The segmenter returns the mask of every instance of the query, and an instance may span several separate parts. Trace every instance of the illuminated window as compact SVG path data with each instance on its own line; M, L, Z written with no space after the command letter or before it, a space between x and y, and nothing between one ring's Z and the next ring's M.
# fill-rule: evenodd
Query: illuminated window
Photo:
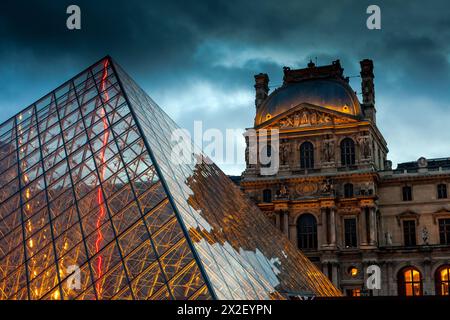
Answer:
M450 294L449 287L450 289L450 265L445 265L437 269L437 270L435 274L436 294L438 295L445 296L449 296Z
M437 187L438 200L439 199L443 199L447 198L447 185L445 184L439 184Z
M348 273L353 277L356 277L357 276L359 271L358 270L356 267L353 266L348 269Z
M343 166L347 166L354 165L355 163L355 145L353 140L349 138L345 138L341 143L340 145L341 149L341 163Z
M421 274L416 268L412 267L406 267L399 272L398 277L398 294L401 296L422 296L422 283Z
M359 288L351 288L353 289L348 289L346 290L347 296L352 297L360 297L361 295L361 289Z
M312 143L308 142L304 142L300 147L300 163L301 169L309 169L314 168L314 147Z
M317 249L317 223L315 217L311 214L303 214L298 218L297 223L298 248L302 249Z

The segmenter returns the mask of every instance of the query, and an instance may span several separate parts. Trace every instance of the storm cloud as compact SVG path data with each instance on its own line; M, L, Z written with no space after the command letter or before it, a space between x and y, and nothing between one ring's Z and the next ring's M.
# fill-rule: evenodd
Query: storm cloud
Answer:
M450 121L450 7L447 1L300 1L143 1L130 0L122 1L2 1L0 15L0 123L7 119L95 61L108 54L126 69L160 106L182 126L192 130L193 121L202 120L204 128L244 128L252 126L255 111L254 106L253 75L260 72L269 73L271 88L281 84L283 66L304 67L311 58L320 64L329 64L332 60L340 59L347 76L352 76L351 84L355 91L360 92L359 61L365 58L373 59L375 66L375 83L378 126L386 138L390 152L388 156L394 163L415 160L421 156L429 158L450 156L450 132L447 128ZM82 30L71 31L66 28L66 7L71 4L79 4L82 14ZM381 7L382 30L368 30L366 26L366 9L372 3ZM243 166L222 166L229 174L240 174Z

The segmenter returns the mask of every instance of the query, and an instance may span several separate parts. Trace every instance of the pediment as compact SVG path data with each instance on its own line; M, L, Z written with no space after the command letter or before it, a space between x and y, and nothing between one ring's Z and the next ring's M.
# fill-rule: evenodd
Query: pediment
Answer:
M405 219L411 219L416 220L417 225L419 225L420 219L420 215L416 212L410 210L406 210L406 211L400 213L396 215L397 222L400 227L401 225L401 221Z
M273 128L284 129L308 127L342 124L343 123L355 123L359 121L358 117L329 109L315 105L306 103L303 103L271 119L269 119L257 127L266 129Z

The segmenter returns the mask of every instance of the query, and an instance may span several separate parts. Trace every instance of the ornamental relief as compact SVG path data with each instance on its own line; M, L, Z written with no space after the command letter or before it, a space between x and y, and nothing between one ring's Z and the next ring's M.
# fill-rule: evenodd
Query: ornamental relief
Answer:
M313 195L318 193L319 189L319 185L316 183L306 181L308 182L299 183L301 184L296 185L295 190L295 194L298 196L308 196Z
M361 159L370 159L371 157L371 137L368 135L362 135L357 138L357 141L359 145L359 147Z
M306 181L296 184L293 188L293 198L300 198L309 196L322 195L326 195L334 193L334 187L331 181L325 180L321 182L311 181Z
M276 123L270 126L273 127L284 128L301 127L305 127L314 125L333 124L337 124L342 123L351 122L351 120L334 116L333 115L313 110L303 109L281 119Z

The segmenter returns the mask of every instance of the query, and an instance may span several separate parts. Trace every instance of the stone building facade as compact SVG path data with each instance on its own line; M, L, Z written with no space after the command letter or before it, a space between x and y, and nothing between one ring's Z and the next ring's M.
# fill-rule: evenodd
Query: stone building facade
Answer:
M303 69L284 68L283 85L269 94L269 78L267 74L255 75L256 111L254 126L249 129L256 133L258 143L267 142L269 146L259 152L256 163L249 161L248 150L246 154L247 166L240 179L240 186L281 231L301 250L347 295L449 295L450 249L450 202L447 191L450 180L450 159L425 159L401 164L394 170L387 157L388 151L387 144L376 123L376 117L373 62L367 59L360 62L361 68L362 102L360 102L344 74L339 60L325 66L317 66L311 62ZM261 152L279 156L279 169L272 175L261 174ZM279 133L279 143L275 149L270 133L276 129ZM367 286L368 278L372 273L370 266L375 266L375 272L368 281L376 287L372 290ZM247 149L252 148L247 138Z

